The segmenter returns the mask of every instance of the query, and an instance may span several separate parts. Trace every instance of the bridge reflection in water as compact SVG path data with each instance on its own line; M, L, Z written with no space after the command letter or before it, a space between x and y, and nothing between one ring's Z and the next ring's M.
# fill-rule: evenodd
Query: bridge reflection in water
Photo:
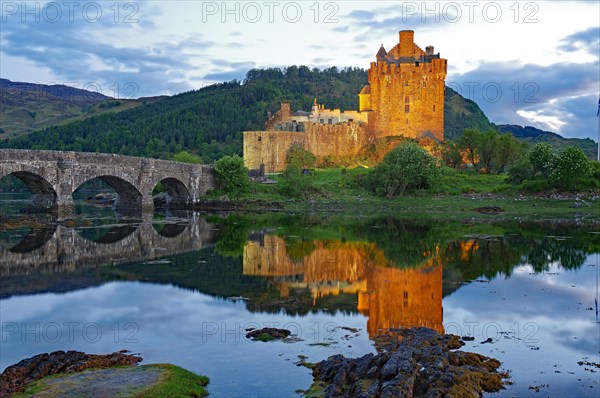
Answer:
M37 229L32 229L24 239L14 247L0 250L0 277L36 274L51 272L64 272L84 268L91 268L106 265L115 265L135 261L143 261L202 249L214 243L214 231L212 225L198 217L193 217L183 222L161 224L158 231L150 221L139 224L128 224L115 226L107 233L95 241L87 239L76 229L60 225L48 226Z
M314 301L328 295L357 294L357 310L368 317L367 328L369 336L373 337L391 328L426 326L443 333L442 284L442 257L438 250L432 253L424 253L424 260L419 266L404 268L394 267L390 265L383 252L372 242L347 242L324 240L306 242L307 247L304 253L292 252L281 237L273 235L265 235L254 241L249 241L245 244L243 263L243 271L245 275L271 277L278 287L282 297L287 297L292 289L310 289Z

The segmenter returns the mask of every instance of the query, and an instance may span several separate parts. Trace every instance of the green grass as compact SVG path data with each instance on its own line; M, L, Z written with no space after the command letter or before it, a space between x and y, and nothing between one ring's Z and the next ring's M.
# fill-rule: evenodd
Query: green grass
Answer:
M156 384L135 396L137 398L158 398L169 397L173 398L204 397L210 395L205 388L209 381L207 377L201 376L179 367L169 364L157 364L155 365L147 365L145 366L159 367L166 370L165 375L161 382Z
M182 368L169 364L153 364L134 367L126 366L118 366L110 369L116 372L135 372L156 370L160 370L162 373L158 382L147 388L131 388L123 387L120 397L143 398L160 398L164 397L179 398L205 397L209 394L205 388L209 381L207 377L197 375ZM13 394L13 398L22 398L34 396L39 393L51 391L62 396L72 396L70 391L76 384L69 378L78 373L67 373L47 376L28 385L25 391L22 393ZM88 373L92 374L96 369L88 369L80 374ZM63 383L59 379L65 379Z
M588 218L597 217L598 200L582 195L593 205L586 207L574 207L574 199L550 199L531 194L520 192L519 187L506 182L506 177L502 175L486 175L465 171L446 170L437 185L431 189L412 191L401 197L389 198L376 196L361 185L361 177L370 171L362 166L344 171L340 168L316 169L314 175L302 176L311 188L301 197L289 197L282 194L281 189L286 183L281 175L270 176L279 182L275 184L252 183L250 193L238 199L239 210L256 211L263 211L275 208L287 212L321 212L333 214L345 214L364 215L391 214L420 219L462 219L476 217L480 219L496 219L507 218L534 219L538 217L551 218L570 218L575 217ZM474 210L484 206L497 206L505 211L496 215L482 214Z

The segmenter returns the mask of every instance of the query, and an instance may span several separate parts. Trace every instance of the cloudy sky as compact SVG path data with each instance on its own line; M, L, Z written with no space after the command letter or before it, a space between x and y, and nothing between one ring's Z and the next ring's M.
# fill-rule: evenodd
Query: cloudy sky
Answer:
M433 45L449 63L447 84L466 97L475 100L493 122L529 125L560 133L567 137L596 138L598 126L596 114L600 84L600 7L598 1L441 1L242 1L80 1L28 2L0 0L0 76L14 81L66 84L124 98L177 93L236 78L242 81L248 69L255 67L282 67L293 64L313 67L352 66L367 68L382 43L387 50L397 43L399 29L414 29L416 43L422 47Z

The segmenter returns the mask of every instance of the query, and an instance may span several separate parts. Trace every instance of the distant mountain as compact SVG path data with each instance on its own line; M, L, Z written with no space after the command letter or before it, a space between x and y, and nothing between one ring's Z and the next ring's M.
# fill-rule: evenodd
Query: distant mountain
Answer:
M15 82L5 79L0 79L0 139L13 138L47 127L104 113L119 111L139 105L141 101L117 100L99 93L76 88L64 85L49 85L19 82Z
M558 134L557 133L541 130L531 126L507 125L497 125L498 130L502 133L510 133L520 140L533 144L540 142L548 143L558 151L567 146L573 146L580 147L590 159L596 159L597 153L597 144L591 139L565 138Z

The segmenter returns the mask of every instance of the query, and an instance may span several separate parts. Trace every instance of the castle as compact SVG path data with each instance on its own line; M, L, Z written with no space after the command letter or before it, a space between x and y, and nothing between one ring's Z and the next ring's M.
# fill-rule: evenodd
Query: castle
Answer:
M376 55L376 62L371 62L368 74L368 84L358 93L359 107L358 111L334 109L326 109L315 100L311 112L300 111L292 112L290 102L283 102L279 111L269 116L264 131L249 131L243 133L243 153L245 165L250 170L259 169L263 164L266 172L276 172L284 170L287 151L295 143L299 143L322 160L326 158L341 159L359 155L375 140L390 137L402 137L414 139L431 139L440 141L444 140L444 95L447 60L434 53L434 46L427 46L425 52L414 43L414 32L409 30L399 31L399 43L388 52L382 45Z

